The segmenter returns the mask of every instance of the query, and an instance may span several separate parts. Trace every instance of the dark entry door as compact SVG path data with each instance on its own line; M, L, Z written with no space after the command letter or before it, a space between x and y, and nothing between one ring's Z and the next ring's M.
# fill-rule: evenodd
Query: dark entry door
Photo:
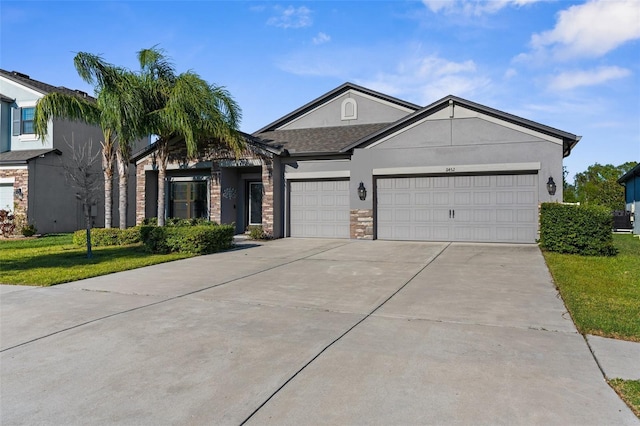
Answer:
M263 189L263 184L260 182L249 182L249 189L248 193L249 197L248 204L248 225L262 225L262 211Z

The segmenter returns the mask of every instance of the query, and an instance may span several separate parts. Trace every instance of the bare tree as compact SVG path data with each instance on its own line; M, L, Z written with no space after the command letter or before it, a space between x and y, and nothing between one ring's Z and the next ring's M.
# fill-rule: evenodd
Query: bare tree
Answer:
M75 190L77 199L82 203L86 229L87 258L92 258L91 233L92 224L91 207L98 202L101 192L104 188L102 180L99 166L101 162L101 150L93 150L93 144L91 140L86 143L76 145L72 133L72 139L70 143L65 139L66 144L70 147L71 157L62 165L67 183Z

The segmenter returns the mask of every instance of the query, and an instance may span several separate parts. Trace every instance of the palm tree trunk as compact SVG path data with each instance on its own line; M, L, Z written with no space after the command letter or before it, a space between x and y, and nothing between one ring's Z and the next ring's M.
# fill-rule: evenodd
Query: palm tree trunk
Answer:
M117 150L117 163L119 175L119 229L126 229L127 225L127 201L128 173L128 162L121 150Z
M157 216L157 226L165 226L166 194L166 171L168 160L168 142L160 138L156 143L158 148L157 152L158 170L158 200L157 205L158 209Z
M102 144L102 162L104 178L105 213L105 221L104 228L112 228L113 190L113 177L114 143L111 137L111 130L104 129L104 136L105 140Z

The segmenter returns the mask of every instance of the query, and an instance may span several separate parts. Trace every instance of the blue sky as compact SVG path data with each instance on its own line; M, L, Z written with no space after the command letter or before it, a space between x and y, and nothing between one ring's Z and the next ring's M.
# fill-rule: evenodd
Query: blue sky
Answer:
M159 44L172 59L178 71L194 70L209 82L227 87L243 110L242 130L250 133L347 81L425 106L449 93L584 137L564 163L572 176L596 162L618 165L627 161L640 161L640 0L542 1L538 0L364 1L125 1L0 1L0 68L22 72L47 83L93 92L77 75L72 63L76 52L99 53L109 62L137 70L136 51Z

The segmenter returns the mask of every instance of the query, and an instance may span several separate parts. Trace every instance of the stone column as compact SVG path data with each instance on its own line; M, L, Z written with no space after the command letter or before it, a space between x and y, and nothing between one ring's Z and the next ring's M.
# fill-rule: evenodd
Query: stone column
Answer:
M373 240L373 209L352 209L350 212L350 239L362 239Z
M141 225L146 215L146 176L145 165L151 162L148 158L136 164L136 202L135 207L136 225Z
M262 161L262 182L263 186L262 213L262 224L264 233L270 236L273 236L274 216L273 169L273 160L265 158Z
M221 223L221 212L222 192L221 171L219 166L215 161L212 166L211 174L210 187L210 209L209 220L217 223Z

